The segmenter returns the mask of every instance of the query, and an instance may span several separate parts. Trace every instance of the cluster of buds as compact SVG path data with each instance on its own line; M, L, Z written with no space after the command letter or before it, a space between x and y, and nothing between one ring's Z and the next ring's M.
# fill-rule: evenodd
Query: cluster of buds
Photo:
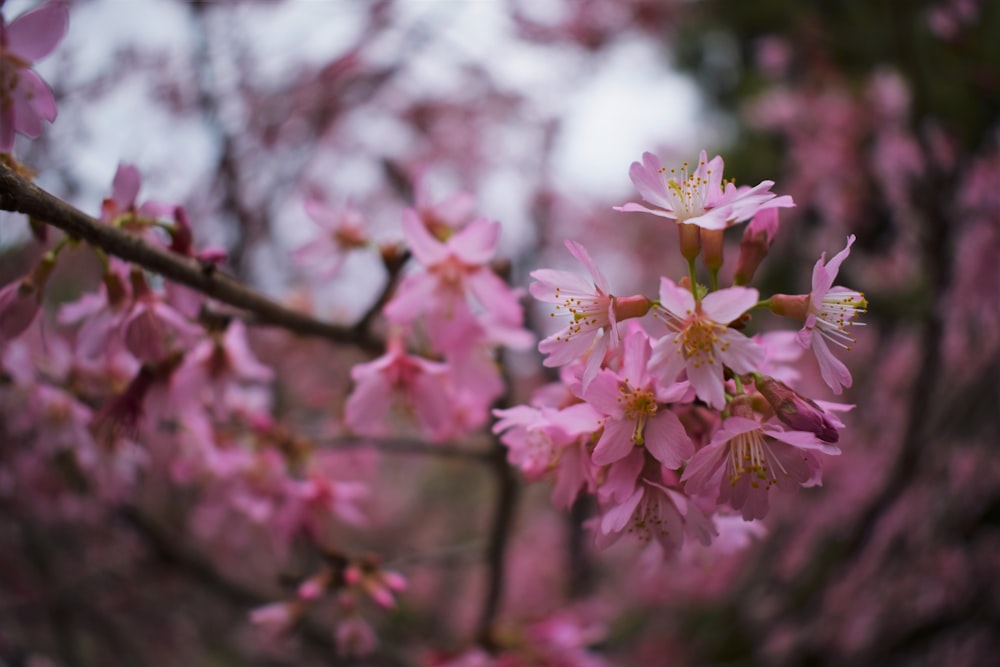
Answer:
M673 220L679 232L679 249L690 270L678 280L661 276L658 297L615 295L602 271L581 244L567 240L566 246L587 274L547 269L533 272L532 296L555 307L551 316L568 318L564 327L538 344L546 366L562 368L560 381L537 392L529 405L496 411L495 430L509 449L509 460L533 480L550 477L555 481L554 503L565 508L582 492L595 494L601 514L592 522L598 545L605 546L627 534L674 554L688 538L707 545L728 522L719 519L735 514L750 522L768 514L772 487L785 489L820 484L824 455L837 455L841 422L835 413L849 406L811 400L792 388L799 375L787 364L812 348L824 380L837 395L852 383L849 370L831 351L831 345L849 350L855 318L867 308L863 294L832 284L854 240L828 262L822 256L814 268L811 294L761 297L757 289L747 286L767 253L778 227L778 209L794 206L790 197L774 195L770 180L748 188L722 180L723 162L702 153L696 168L667 169L649 152L631 167L630 176L647 204L628 203L617 210L645 212ZM732 286L719 287L725 229L747 221ZM775 314L801 321L800 331L746 335L750 311L769 308ZM697 282L698 257L709 274L709 285Z

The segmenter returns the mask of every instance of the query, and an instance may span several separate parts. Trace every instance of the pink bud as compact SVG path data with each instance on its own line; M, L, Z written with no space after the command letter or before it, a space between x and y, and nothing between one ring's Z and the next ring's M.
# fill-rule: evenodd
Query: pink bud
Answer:
M792 429L814 433L820 439L829 443L836 443L839 439L839 432L830 418L816 403L800 395L782 382L767 376L755 381L756 388L774 409L776 417Z
M766 256L778 229L778 208L770 208L759 211L748 224L740 244L740 253L734 275L734 282L738 285L745 285L751 281L756 270Z

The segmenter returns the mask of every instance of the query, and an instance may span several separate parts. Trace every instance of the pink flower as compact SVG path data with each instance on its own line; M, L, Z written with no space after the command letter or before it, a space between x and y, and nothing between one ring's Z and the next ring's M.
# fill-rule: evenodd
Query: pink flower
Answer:
M820 368L822 378L835 394L842 394L842 387L849 387L853 384L850 371L830 350L828 342L847 350L857 341L847 331L848 327L864 324L853 320L867 310L867 302L862 293L839 286L832 286L841 264L847 258L856 236L850 235L845 248L824 265L826 254L822 255L814 267L812 278L812 292L808 295L775 295L770 299L772 312L802 320L805 326L798 332L798 342L805 348L813 350Z
M719 503L728 503L733 509L741 511L745 520L762 519L769 511L769 490L775 486L787 490L806 484L817 478L821 464L815 453L840 454L838 447L822 442L814 433L785 430L777 424L761 423L755 418L735 416L725 420L708 445L696 453L689 463L682 477L687 492L693 496L715 497Z
M764 358L764 350L751 340L727 325L757 303L759 293L754 288L733 287L712 292L696 303L690 291L680 287L664 276L661 280L659 315L671 331L655 343L652 361L654 372L666 382L673 382L681 370L686 370L688 379L699 397L713 408L720 410L725 407L724 378L724 366L740 374L753 371Z
M316 199L308 199L304 205L306 212L321 231L321 236L297 248L292 254L295 260L321 264L325 267L321 270L320 277L329 279L338 273L350 251L364 247L369 241L364 229L364 220L361 214L355 207L348 205L336 211Z
M694 446L676 415L664 404L681 401L689 392L687 382L662 386L656 383L648 369L651 351L648 336L640 329L635 329L626 337L622 367L618 374L608 370L601 371L583 395L584 399L605 416L603 423L603 432L593 452L594 465L606 465L623 458L635 447L643 447L664 466L671 469L679 469L682 461L693 454Z
M406 325L425 313L438 320L452 320L459 309L468 309L469 294L502 324L516 323L519 327L524 315L517 294L489 268L489 261L494 255L500 229L499 224L484 218L477 219L444 241L439 240L430 233L415 211L408 209L403 213L403 230L406 241L415 258L426 267L427 271L411 273L404 278L391 302L386 305L383 313L392 322Z
M45 57L53 51L68 29L68 9L61 3L52 2L20 16L8 25L0 14L0 152L8 153L12 150L15 132L34 138L42 133L42 121L53 122L57 113L55 100L51 91L45 83L31 68L32 63Z
M192 402L199 406L208 405L212 407L216 416L222 417L230 410L244 383L266 383L273 379L274 372L258 360L248 345L245 324L235 319L228 326L224 332L204 337L187 352L181 365L174 373L171 380L175 393L187 403Z
M677 491L666 487L663 480L651 475L645 475L640 478L633 493L623 501L606 507L597 526L596 542L601 549L615 543L623 534L628 533L644 544L654 540L660 544L666 554L674 554L684 543L685 536L693 538L703 545L709 545L715 530L711 521L693 502Z
M163 300L160 295L150 291L141 272L134 269L131 275L135 302L127 317L123 321L121 327L125 348L140 361L154 364L163 361L174 351L193 342L203 332L200 327L190 322Z
M841 394L842 387L851 387L852 377L846 366L834 356L826 341L848 350L856 340L847 333L846 327L863 324L853 320L867 310L867 302L862 293L839 286L832 286L842 262L846 259L856 236L850 235L844 249L836 255L824 267L825 252L817 262L813 272L808 315L803 328L799 333L799 342L806 348L812 348L819 364L822 377L835 394Z
M415 210L431 234L438 238L446 238L473 220L477 204L476 199L470 192L458 192L440 201L433 201L426 180L422 174L415 179Z
M354 366L350 374L356 385L346 403L346 422L351 429L360 435L381 436L388 432L387 417L394 401L401 404L405 412L415 417L420 426L433 438L447 437L451 428L452 404L448 369L447 365L408 355L399 337L392 337L385 355L371 362Z
M590 280L574 273L559 270L539 269L530 274L535 281L530 287L530 294L540 301L555 304L555 311L550 315L568 316L570 320L566 327L540 342L539 351L547 355L543 362L546 367L565 366L584 356L589 354L582 384L587 386L595 377L608 349L618 346L620 338L617 326L619 319L641 316L650 308L650 301L642 297L617 298L611 295L606 278L580 243L567 240L565 244L569 251L589 272Z
M697 168L689 173L689 164L685 162L679 170L665 168L653 153L644 153L642 163L634 162L630 169L630 177L642 196L653 208L635 203L628 203L615 209L627 212L645 212L674 220L678 223L692 224L707 229L721 230L733 224L747 220L763 209L795 206L788 195L779 197L770 191L773 181L764 181L753 187L737 187L733 182L723 182L723 159L718 155L709 162L705 151L701 151Z
M154 220L158 218L174 216L176 206L154 201L149 201L139 205L137 201L138 194L141 187L142 177L137 167L128 163L119 163L112 183L112 196L102 201L101 219L106 222L112 223L128 221L133 222L137 219Z

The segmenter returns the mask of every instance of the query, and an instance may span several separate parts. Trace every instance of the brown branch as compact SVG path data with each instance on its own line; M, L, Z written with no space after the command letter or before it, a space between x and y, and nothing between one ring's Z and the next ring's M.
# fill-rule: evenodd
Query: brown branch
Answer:
M381 452L393 454L412 454L472 461L492 464L494 456L493 452L467 442L443 443L431 443L417 438L395 437L373 437L349 435L336 437L329 440L322 440L317 443L337 450L348 450L373 447Z
M487 589L477 629L477 642L488 649L494 649L496 645L493 629L494 622L499 611L504 584L506 565L505 551L513 523L518 495L518 480L513 470L506 460L507 448L501 443L495 440L492 452L491 463L497 486L497 495L489 540L486 551L487 567Z
M152 245L133 235L92 218L26 180L5 164L0 163L0 210L19 212L62 230L72 237L85 241L109 254L139 265L168 279L187 286L219 301L251 313L250 323L282 327L299 335L323 338L334 342L358 345L369 350L381 350L380 342L353 327L338 326L288 308L244 286L233 278L197 261Z

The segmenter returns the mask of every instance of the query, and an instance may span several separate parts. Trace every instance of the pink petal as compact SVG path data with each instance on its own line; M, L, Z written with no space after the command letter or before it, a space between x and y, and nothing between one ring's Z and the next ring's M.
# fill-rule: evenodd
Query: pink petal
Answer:
M417 213L411 209L405 209L403 213L402 228L405 241L416 259L426 266L433 266L445 260L449 256L448 248L430 233Z
M474 266L486 264L495 253L500 230L499 223L483 218L478 218L462 229L448 240L447 247L466 264Z
M641 204L630 202L618 207L613 207L613 210L624 212L640 212L649 213L661 217L667 218L676 221L677 217L671 210L655 209L649 208Z
M737 373L747 373L757 371L763 363L765 356L765 351L755 342L738 331L728 328L719 335L726 349L718 348L718 359Z
M622 369L622 377L634 388L639 388L644 385L647 377L647 366L651 352L648 335L642 329L634 329L627 336L624 343L624 357Z
M644 432L646 448L662 465L670 469L679 469L683 461L694 454L694 446L677 416L669 410L662 410L646 423Z
M696 366L692 363L688 363L686 367L689 381L696 391L699 398L715 409L721 410L725 408L725 399L722 366L719 359L714 364L702 363Z
M628 499L621 504L610 509L606 512L602 518L600 526L601 532L605 534L621 532L631 519L644 493L645 489L640 485L636 490Z
M727 324L735 320L757 303L759 299L759 293L755 288L741 287L732 287L720 290L707 294L702 301L703 312L714 321L723 324Z
M662 276L660 282L659 299L662 307L674 314L681 317L685 317L694 313L695 307L695 302L690 290L678 286L668 278Z
M141 184L141 176L139 171L134 165L127 163L119 163L112 185L112 197L121 209L127 209L135 205L136 200Z
M604 415L611 416L616 419L620 418L623 413L621 402L620 380L615 373L606 369L599 371L583 393L584 400L595 409Z
M812 336L812 348L820 368L822 378L836 395L842 394L842 387L851 387L853 381L850 372L844 364L833 355L823 337L817 334Z
M8 50L24 59L32 62L43 58L53 51L68 30L69 12L64 4L56 2L51 2L39 8L21 15L7 27L7 46Z
M625 457L635 446L631 439L635 425L635 420L624 420L608 419L605 423L604 431L593 452L592 459L595 466L608 465Z
M594 286L603 294L610 294L609 286L605 277L593 260L583 245L571 240L566 240L565 245L570 252L587 270L593 279Z
M501 322L521 324L523 318L523 314L518 295L512 288L489 269L484 267L470 275L467 280L468 287L474 296L488 311L496 316Z
M382 374L368 376L357 383L354 390L347 399L345 409L345 420L347 424L354 432L364 435L380 435L385 432L385 415L391 403L392 388Z

